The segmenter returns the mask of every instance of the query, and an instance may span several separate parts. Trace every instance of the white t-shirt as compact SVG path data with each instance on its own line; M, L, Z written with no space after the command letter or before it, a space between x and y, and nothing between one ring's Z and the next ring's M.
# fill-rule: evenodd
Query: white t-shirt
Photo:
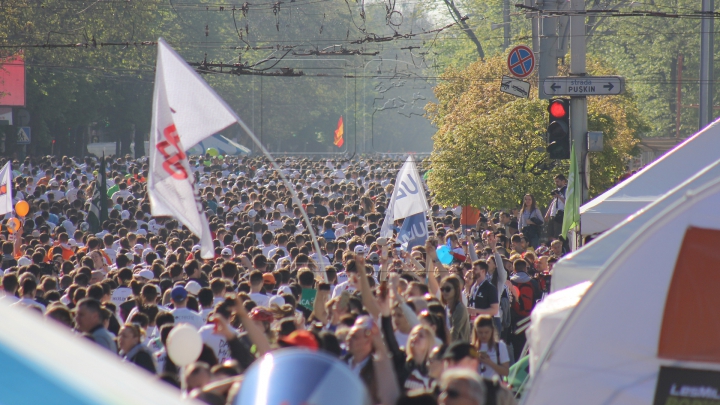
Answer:
M215 325L206 325L201 328L199 332L202 339L203 343L211 347L219 361L221 363L226 360L230 360L232 359L227 341L223 335L213 333Z
M126 301L128 297L132 295L132 289L129 287L119 287L113 291L111 298L111 302L118 306Z
M162 349L155 353L154 352L155 359L157 366L157 372L158 374L162 374L166 362L168 357L166 349L163 347Z
M500 365L501 364L509 362L509 356L506 344L502 341L498 341L496 347L499 347L499 357L495 348L488 350L488 344L482 343L479 352L485 352L489 355L490 360ZM478 369L478 373L487 378L491 378L497 374L492 368L486 365L481 364ZM484 366L484 372L482 370Z
M17 301L10 306L16 306L35 307L41 309L42 313L44 313L46 309L45 305L42 304L32 299L28 298L22 298Z
M269 307L269 304L271 296L266 295L259 293L250 293L249 295L252 300L253 301L259 306L265 307Z
M350 293L356 291L356 287L353 285L351 285L350 281L346 281L344 282L339 284L335 287L333 291L332 298L336 298L334 297L339 296L343 293L342 292L346 291Z
M198 330L205 325L200 314L187 308L178 308L171 311L174 317L176 324L187 323L195 326Z

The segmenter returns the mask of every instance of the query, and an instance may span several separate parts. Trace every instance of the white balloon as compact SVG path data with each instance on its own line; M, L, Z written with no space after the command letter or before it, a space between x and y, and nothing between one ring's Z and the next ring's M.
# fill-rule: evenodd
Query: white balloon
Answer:
M167 353L171 360L178 366L182 367L190 364L196 361L201 353L203 344L200 336L196 328L189 324L181 324L174 327L168 336L167 343Z

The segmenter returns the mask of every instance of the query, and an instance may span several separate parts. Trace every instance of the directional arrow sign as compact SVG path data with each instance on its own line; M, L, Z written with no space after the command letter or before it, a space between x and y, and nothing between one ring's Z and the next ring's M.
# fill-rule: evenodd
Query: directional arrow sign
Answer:
M624 93L624 78L619 76L585 76L581 77L561 76L551 76L543 80L542 87L544 93L548 96L589 96L618 95Z

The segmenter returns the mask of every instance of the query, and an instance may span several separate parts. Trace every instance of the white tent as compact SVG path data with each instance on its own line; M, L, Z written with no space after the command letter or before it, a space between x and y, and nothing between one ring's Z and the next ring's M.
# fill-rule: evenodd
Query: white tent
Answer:
M204 139L186 151L191 155L198 155L205 154L209 148L213 148L217 149L221 155L247 155L251 154L251 150L244 146L219 134L214 135Z
M636 174L587 203L580 208L581 222L581 231L583 235L590 235L606 231L626 218L655 200L703 168L720 158L720 119L694 135Z
M689 190L696 189L720 177L720 159L713 163L685 181L650 205L631 216L621 223L580 249L562 258L553 268L553 274L551 286L553 292L582 282L594 280L600 269L609 259L612 253L623 247L629 242L632 235L656 215L668 206L684 196Z
M538 372L532 378L522 402L530 405L553 404L621 404L626 405L662 403L671 396L677 401L695 398L720 400L720 348L716 341L720 328L717 310L720 305L720 295L715 291L720 283L720 256L717 252L720 244L720 177L712 182L687 192L655 215L634 233L623 248L613 253L596 279L559 330L545 352ZM703 381L698 374L708 377Z
M52 320L46 320L37 312L0 303L0 318L3 322L0 331L0 404L26 405L43 404L71 404L94 405L98 404L117 405L123 404L148 405L195 404L195 401L181 401L180 391L160 381L154 376L134 365L122 362L119 357L80 336L75 335Z
M537 371L541 356L549 345L553 337L557 330L569 315L590 286L592 282L585 282L549 295L543 300L536 305L532 312L530 325L526 331L527 339L530 349L530 375L534 375Z

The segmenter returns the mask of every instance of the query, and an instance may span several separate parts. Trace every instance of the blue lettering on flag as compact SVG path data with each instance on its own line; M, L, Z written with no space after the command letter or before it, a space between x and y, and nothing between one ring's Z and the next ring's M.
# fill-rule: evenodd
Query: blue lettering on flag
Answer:
M404 250L409 251L416 246L424 245L428 236L426 214L422 212L408 217L406 217L398 234L397 240L401 243Z

